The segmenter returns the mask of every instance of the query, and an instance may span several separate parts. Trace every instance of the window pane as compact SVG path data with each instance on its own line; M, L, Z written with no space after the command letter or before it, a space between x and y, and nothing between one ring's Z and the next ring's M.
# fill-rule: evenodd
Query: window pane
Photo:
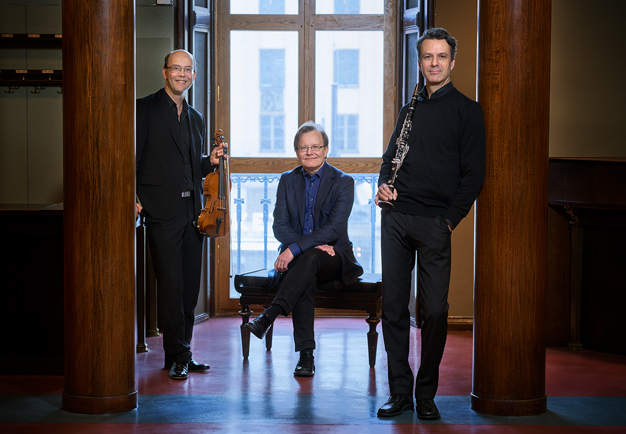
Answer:
M359 50L353 49L339 49L334 51L334 82L339 86L349 86L358 87L359 67Z
M293 149L289 145L298 127L298 33L294 31L285 32L273 31L231 31L231 136L229 140L231 147L231 155L235 157L293 157Z
M210 119L207 112L208 108L207 102L209 90L207 88L207 73L209 70L208 60L209 40L209 34L205 32L194 32L194 55L197 66L197 77L191 90L193 94L192 103L194 108L200 112L206 119Z
M418 80L418 73L419 69L416 46L417 41L419 34L417 32L406 35L406 72L404 98L405 103L410 101L415 86Z
M298 0L230 0L231 10L231 14L298 14Z
M329 137L330 145L330 155L334 157L379 157L383 139L383 31L316 31L316 70L315 120L324 126Z
M316 14L384 14L384 0L316 0Z
M281 174L231 174L232 187L231 192L231 275L262 269L271 269L278 255L279 242L274 238L272 226L277 187ZM355 180L355 195L353 207L348 223L348 233L353 244L354 254L366 273L381 273L380 252L380 209L374 204L373 199L377 186L378 174L350 174ZM230 298L239 297L231 283Z
M419 7L419 0L408 0L406 9L414 8Z

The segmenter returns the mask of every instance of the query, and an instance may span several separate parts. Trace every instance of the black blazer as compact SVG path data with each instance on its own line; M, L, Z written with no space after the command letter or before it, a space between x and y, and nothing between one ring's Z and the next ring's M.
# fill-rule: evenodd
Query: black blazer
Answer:
M184 166L175 162L180 162L182 152L177 135L178 128L170 117L164 115L171 113L170 98L162 88L156 93L137 100L136 123L136 168L137 180L136 191L142 205L148 215L155 218L168 220L174 217L177 212L183 189ZM206 125L203 116L189 105L189 121L191 154L190 159L192 168L194 189L193 197L197 216L201 212L202 178L213 170L209 158L201 155L202 147L206 139Z
M332 245L335 251L342 258L342 279L345 284L353 284L364 271L354 256L352 244L348 236L348 219L351 212L354 200L354 179L326 162L317 195L314 213L314 231L308 235L303 235L303 227L306 210L304 170L301 165L289 172L283 173L279 182L275 207L273 229L275 237L281 244L281 253L292 243L296 243L303 252L316 246L325 244Z

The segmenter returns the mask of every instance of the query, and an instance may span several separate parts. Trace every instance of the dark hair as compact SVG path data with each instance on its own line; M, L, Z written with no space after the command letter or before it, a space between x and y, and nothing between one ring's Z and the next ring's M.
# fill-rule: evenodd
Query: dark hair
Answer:
M298 130L294 138L294 150L297 151L299 141L302 135L315 130L320 132L322 136L323 140L324 146L328 146L329 140L327 135L322 125L317 124L313 121L309 120L301 125Z
M177 49L167 54L164 59L164 64L163 69L167 68L168 66L169 59L171 55L177 52L183 52L189 55L192 61L192 63L194 71L196 71L197 67L195 57L191 53L186 50L182 49Z
M450 47L451 60L455 58L457 45L457 40L448 33L445 29L441 28L429 28L423 33L417 41L416 47L418 54L418 60L421 59L421 53L420 51L422 43L425 39L432 39L445 40Z

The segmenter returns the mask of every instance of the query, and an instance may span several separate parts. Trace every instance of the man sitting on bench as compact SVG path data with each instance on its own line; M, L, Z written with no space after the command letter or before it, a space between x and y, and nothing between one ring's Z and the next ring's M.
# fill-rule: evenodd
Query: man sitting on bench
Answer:
M294 139L294 148L300 166L282 175L277 190L273 228L275 238L281 243L280 254L274 264L276 272L285 273L275 298L270 306L254 320L244 325L258 338L262 339L278 315L292 314L294 331L295 351L301 353L293 375L307 377L313 376L315 370L313 352L315 348L314 331L314 300L317 284L341 279L345 284L353 284L363 272L353 253L352 244L348 237L347 224L354 200L354 182L353 178L325 162L328 151L328 136L321 125L308 121L299 128Z

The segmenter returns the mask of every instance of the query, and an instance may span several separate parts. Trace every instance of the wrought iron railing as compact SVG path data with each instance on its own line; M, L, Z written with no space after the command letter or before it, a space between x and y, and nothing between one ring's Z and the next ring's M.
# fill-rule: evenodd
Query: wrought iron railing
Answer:
M233 275L262 268L271 268L278 254L279 243L274 238L271 227L277 187L281 174L238 174L231 174L232 187L231 192L232 208L234 212L231 223L231 265ZM380 272L380 213L373 200L377 187L378 174L351 174L355 181L355 199L351 216L348 223L350 240L353 242L355 254L366 272Z

